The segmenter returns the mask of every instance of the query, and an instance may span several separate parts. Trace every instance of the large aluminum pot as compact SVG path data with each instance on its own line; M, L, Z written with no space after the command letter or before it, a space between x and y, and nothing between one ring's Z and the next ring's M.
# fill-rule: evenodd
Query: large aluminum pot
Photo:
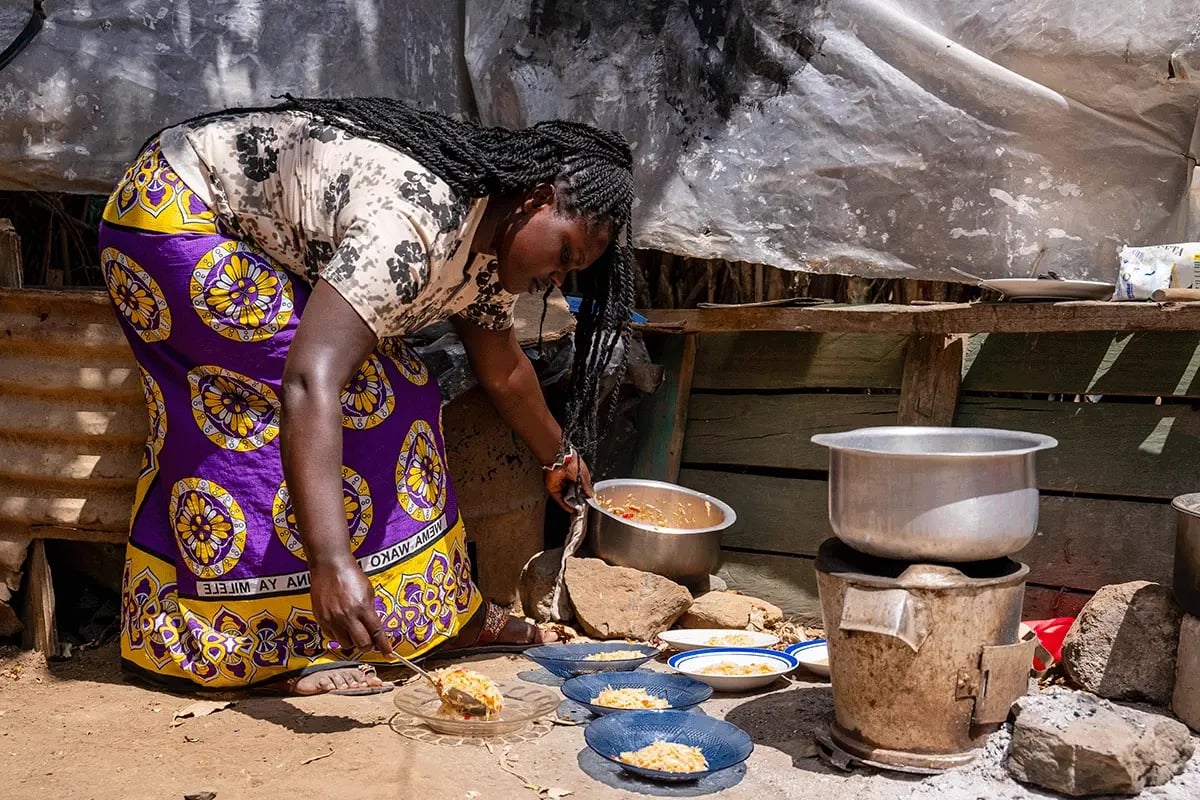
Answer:
M659 574L686 585L700 585L717 566L722 532L736 521L736 515L729 505L711 496L680 486L658 481L635 479L611 479L594 484L594 497L589 498L588 542L594 554L609 563ZM607 510L605 506L640 507L651 506L663 515L666 525L656 525L622 517Z
M829 519L836 536L860 552L887 558L914 561L965 562L1009 556L1023 548L1037 532L1039 496L1036 480L1035 452L1057 446L1057 440L1041 434L991 429L894 426L812 436L813 442L830 448Z
M1178 496L1174 499L1172 505L1176 512L1176 532L1173 580L1174 594L1180 606L1188 613L1194 616L1200 616L1200 492Z

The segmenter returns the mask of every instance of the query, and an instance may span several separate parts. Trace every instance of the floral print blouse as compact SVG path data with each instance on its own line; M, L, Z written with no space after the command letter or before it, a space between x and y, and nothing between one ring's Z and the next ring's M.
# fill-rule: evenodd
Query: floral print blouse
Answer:
M329 282L380 338L408 334L455 315L488 329L501 330L511 327L516 297L502 289L494 257L469 253L470 243L487 201L458 198L447 184L408 155L380 143L354 136L298 112L258 112L218 116L168 129L159 136L163 155L188 186L204 199L234 236L256 244L282 266L312 284L319 278Z

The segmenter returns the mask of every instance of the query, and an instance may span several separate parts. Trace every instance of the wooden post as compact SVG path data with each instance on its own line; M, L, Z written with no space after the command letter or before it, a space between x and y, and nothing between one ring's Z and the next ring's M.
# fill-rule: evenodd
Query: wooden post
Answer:
M10 219L0 219L0 287L7 288L23 288L23 276L20 239Z
M961 336L937 334L910 337L907 344L902 378L898 420L899 425L930 426L952 426L954 420L962 374L963 341Z
M51 571L45 553L45 539L33 539L28 565L26 587L24 645L42 652L48 658L56 658L62 654L58 637L54 590Z
M695 364L697 343L695 333L682 336L666 336L661 338L661 349L658 358L665 368L663 383L655 393L644 400L637 420L638 442L632 473L636 477L674 482L678 479L687 420L687 413Z

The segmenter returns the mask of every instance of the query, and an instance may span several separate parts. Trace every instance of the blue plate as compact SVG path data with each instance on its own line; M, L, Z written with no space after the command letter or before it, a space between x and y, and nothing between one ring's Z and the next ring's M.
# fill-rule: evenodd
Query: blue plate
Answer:
M704 715L671 710L659 711L635 711L602 717L589 724L584 733L587 744L594 751L632 773L658 781L691 781L736 765L747 759L753 750L753 743L747 733L733 724ZM656 741L674 742L699 747L708 763L708 770L692 773L674 773L638 767L620 762L620 753L637 750Z
M645 671L591 674L579 676L566 681L561 687L562 693L570 699L586 707L595 714L602 715L618 712L626 714L632 710L593 705L592 701L604 688L645 688L649 694L663 698L669 703L669 709L680 710L689 709L709 699L713 690L704 683L682 675Z
M602 643L554 644L543 645L526 650L523 654L558 677L570 678L576 675L605 672L617 672L633 670L657 656L660 652L657 648L647 645L618 642ZM587 656L611 651L637 651L643 654L636 658L612 661L587 660Z

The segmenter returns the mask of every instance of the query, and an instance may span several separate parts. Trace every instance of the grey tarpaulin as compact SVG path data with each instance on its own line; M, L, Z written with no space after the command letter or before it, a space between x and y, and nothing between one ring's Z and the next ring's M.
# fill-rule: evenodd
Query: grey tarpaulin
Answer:
M954 279L951 265L985 276L1025 273L1043 249L1041 268L1074 277L1113 278L1116 247L1200 237L1200 220L1186 218L1187 192L1200 142L1196 121L1200 97L1200 27L1195 0L1143 0L1133 5L1094 0L1030 0L1013 4L970 0L410 0L404 3L238 0L98 0L49 3L45 30L0 76L0 187L105 192L144 135L165 122L225 104L268 101L271 92L391 94L513 126L551 117L571 117L619 128L636 143L641 201L634 220L637 245L690 255L868 275ZM0 5L0 30L10 40L29 18L27 2Z

